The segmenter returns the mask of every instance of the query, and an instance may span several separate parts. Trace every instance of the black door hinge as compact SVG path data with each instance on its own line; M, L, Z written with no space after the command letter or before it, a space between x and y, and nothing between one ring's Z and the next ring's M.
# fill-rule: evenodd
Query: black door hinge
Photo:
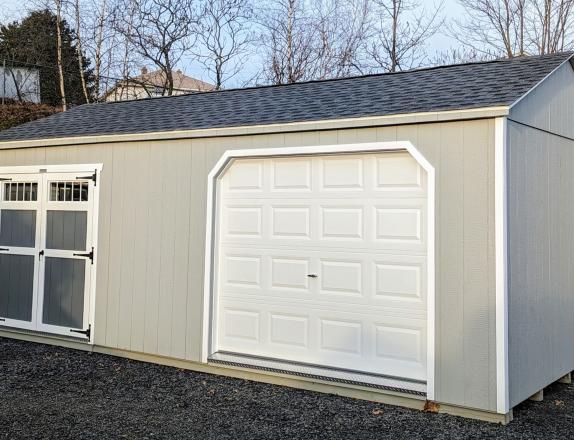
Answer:
M87 330L75 330L71 329L70 332L74 333L81 334L85 335L88 339L89 340L91 336L91 325L89 325Z
M0 178L0 181L12 181L12 178Z
M94 186L97 186L97 170L95 170L93 175L88 176L76 177L76 180L91 180L94 182Z
M91 260L91 264L93 265L94 259L94 249L92 246L91 251L92 252L86 253L74 253L73 256L88 258Z

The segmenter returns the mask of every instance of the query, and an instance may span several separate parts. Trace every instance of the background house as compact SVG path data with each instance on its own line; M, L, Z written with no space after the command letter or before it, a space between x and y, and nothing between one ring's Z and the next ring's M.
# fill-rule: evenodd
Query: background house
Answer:
M159 70L151 72L145 67L141 69L141 74L135 77L119 81L116 84L105 96L105 101L120 101L147 98L164 96L167 95L166 81L164 72ZM185 75L181 70L177 70L174 74L174 88L173 95L180 95L195 92L209 91L215 89L214 85L205 82Z
M40 103L40 79L39 70L35 68L19 67L6 67L0 66L0 98L26 102Z

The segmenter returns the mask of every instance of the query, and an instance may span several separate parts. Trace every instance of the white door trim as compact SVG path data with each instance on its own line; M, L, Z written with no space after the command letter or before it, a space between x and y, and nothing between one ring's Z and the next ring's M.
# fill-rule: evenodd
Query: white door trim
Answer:
M332 154L407 150L427 172L428 184L428 250L427 265L428 269L427 348L427 400L435 400L435 239L435 169L415 146L406 140L396 142L380 142L336 145L230 150L226 150L208 175L206 225L206 237L203 312L202 343L201 361L207 363L211 346L210 329L212 320L214 279L215 269L214 263L216 230L214 222L217 205L217 182L233 158L284 156L324 154Z
M509 413L509 393L508 338L508 283L507 260L507 156L507 118L495 118L495 247L496 287L495 293L496 301L495 315L496 323L496 356L497 412L501 414Z
M21 174L48 173L78 173L94 171L101 172L103 168L103 164L99 163L100 164L75 164L53 165L16 166L8 166L0 167L0 174Z

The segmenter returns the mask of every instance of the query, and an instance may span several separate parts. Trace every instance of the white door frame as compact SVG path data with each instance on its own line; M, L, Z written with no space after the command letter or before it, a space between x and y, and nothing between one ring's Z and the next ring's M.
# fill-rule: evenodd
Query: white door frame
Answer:
M87 237L91 236L91 240L95 249L89 284L88 301L84 306L84 310L88 310L87 316L84 317L91 329L91 337L85 341L94 345L95 302L96 294L96 290L98 247L98 231L99 209L101 173L103 169L102 163L94 164L74 164L52 165L18 166L6 166L0 167L0 175L5 174L16 175L36 175L40 177L38 180L40 182L45 174L62 173L84 174L89 175L95 174L96 180L91 196L93 197L91 230L87 231ZM38 203L43 207L46 202L45 197L47 193L46 187L44 192L38 191ZM40 216L37 219L37 247L44 245L38 241L38 232L42 226ZM34 318L39 308L36 300L33 308ZM37 296L41 295L38 288L40 283L37 280ZM45 331L49 328L44 325L39 331ZM14 327L15 330L24 327ZM38 273L35 273L35 277L38 277Z
M428 183L427 207L428 211L427 222L428 233L427 278L427 293L427 400L435 400L435 169L430 163L414 145L407 141L396 141L335 145L273 148L230 150L225 151L208 175L207 200L205 265L204 284L202 342L201 362L207 363L211 348L211 328L213 320L212 314L216 298L214 293L216 265L214 258L216 257L216 214L218 193L217 188L219 179L230 165L233 159L252 157L272 157L326 154L365 153L407 150L427 173Z
M0 324L4 326L30 330L34 330L37 311L37 299L39 288L39 261L38 256L41 244L39 238L41 235L41 218L43 201L39 193L42 186L42 176L36 173L24 173L20 174L4 173L0 172L0 179L9 174L10 181L6 182L0 181L0 189L2 189L2 183L15 183L32 182L37 184L36 197L36 201L12 201L6 202L0 194L0 210L34 210L36 214L35 240L34 247L0 246L10 249L7 251L2 251L2 255L21 255L32 256L34 260L32 307L31 310L31 322L7 318L3 318Z

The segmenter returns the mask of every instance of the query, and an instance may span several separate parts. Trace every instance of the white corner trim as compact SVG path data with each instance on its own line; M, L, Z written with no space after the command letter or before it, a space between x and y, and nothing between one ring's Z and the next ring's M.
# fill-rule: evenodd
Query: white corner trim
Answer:
M507 260L507 167L507 118L495 118L495 255L496 277L496 307L495 311L496 321L496 366L497 412L501 414L509 413L509 377L508 354L508 283Z
M207 202L204 285L201 361L207 364L212 346L211 335L212 310L215 262L216 214L217 184L220 177L233 159L238 158L326 154L337 154L385 151L396 151L407 150L427 172L428 184L428 244L427 267L428 271L427 318L427 400L435 400L435 223L435 169L417 148L411 143L405 140L397 142L381 142L335 145L274 148L231 150L226 150L208 175L207 190Z

